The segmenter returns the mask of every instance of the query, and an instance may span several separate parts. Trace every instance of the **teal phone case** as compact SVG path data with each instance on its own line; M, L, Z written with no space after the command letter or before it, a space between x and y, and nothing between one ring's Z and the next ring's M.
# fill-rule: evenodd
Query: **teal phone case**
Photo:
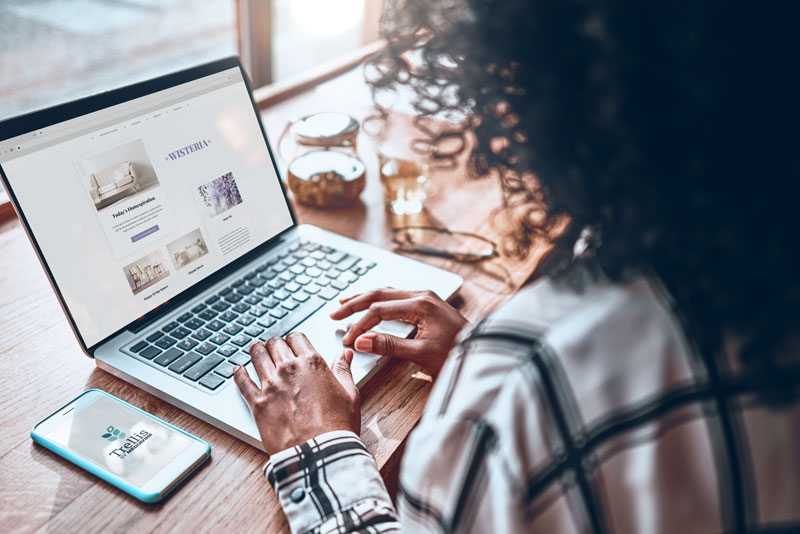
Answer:
M89 389L36 424L29 433L34 441L62 457L140 500L149 503L158 502L167 496L198 468L206 462L210 456L211 447L208 443L171 424L160 419L106 392L98 389ZM156 493L148 494L143 492L115 474L101 468L59 445L48 440L36 432L36 428L42 423L88 393L94 391L98 392L170 428L204 444L206 448L204 459L193 469L183 476L164 493Z

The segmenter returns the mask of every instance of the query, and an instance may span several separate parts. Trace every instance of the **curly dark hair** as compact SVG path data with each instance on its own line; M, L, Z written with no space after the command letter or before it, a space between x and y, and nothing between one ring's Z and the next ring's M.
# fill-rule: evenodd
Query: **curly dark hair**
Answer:
M518 250L546 239L570 250L581 232L591 228L594 261L611 280L625 280L641 272L655 273L669 290L693 340L703 352L720 354L724 335L733 331L742 342L741 360L766 382L786 359L799 360L787 347L798 330L800 290L797 242L800 151L797 14L788 1L781 7L736 0L725 2L624 2L580 0L397 0L388 4L380 27L388 47L370 61L374 94L403 85L413 89L420 117L462 116L463 120L445 131L425 129L435 158L455 158L458 152L444 148L455 136L471 149L468 168L476 176L492 175L501 179L506 206L518 213Z

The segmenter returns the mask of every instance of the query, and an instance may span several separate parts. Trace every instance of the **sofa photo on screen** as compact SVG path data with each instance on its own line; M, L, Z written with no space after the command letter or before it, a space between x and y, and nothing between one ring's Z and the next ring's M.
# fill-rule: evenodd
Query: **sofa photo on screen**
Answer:
M121 162L107 168L91 173L89 177L90 183L90 194L96 206L106 200L116 195L125 194L125 195L132 194L137 192L137 176L136 169L133 163L127 162Z

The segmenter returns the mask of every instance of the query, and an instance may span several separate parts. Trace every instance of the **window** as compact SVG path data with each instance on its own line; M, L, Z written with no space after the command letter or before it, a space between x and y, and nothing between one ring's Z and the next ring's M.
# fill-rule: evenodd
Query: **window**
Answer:
M378 39L378 23L384 0L125 0L27 0L23 1L0 1L0 120L234 54L240 54L256 87L293 78L314 67ZM6 201L4 193L0 192L0 204Z
M0 79L0 118L4 118L131 83L237 52L237 40L235 6L231 1L199 2L195 0L127 0L123 2L108 0L32 0L23 2L0 2L0 62L3 66L3 75Z
M29 0L24 2L0 2L0 62L3 66L0 82L0 119L20 114L240 52L256 86L286 79L377 39L377 24L383 0L219 0L211 2L202 0Z
M297 75L320 63L333 59L361 46L373 37L366 31L367 2L363 0L273 0L274 12L273 37L273 76L276 81Z

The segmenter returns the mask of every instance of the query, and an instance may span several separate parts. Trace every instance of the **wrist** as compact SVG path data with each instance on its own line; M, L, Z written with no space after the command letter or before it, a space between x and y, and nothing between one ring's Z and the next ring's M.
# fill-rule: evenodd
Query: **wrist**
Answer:
M295 461L303 455L303 450L307 448L313 452L320 448L336 442L345 440L350 441L354 440L360 443L360 439L358 435L350 430L332 430L327 431L295 445L289 446L271 454L263 469L266 477L275 490L278 491L281 485L288 477L280 470Z
M267 434L261 433L262 442L265 452L272 456L287 450L291 450L315 438L334 432L347 432L359 436L361 423L359 412L353 415L352 421L342 421L340 417L333 421L320 421L315 424L297 425L290 423L286 424L282 432L275 432ZM266 425L260 425L263 429Z

